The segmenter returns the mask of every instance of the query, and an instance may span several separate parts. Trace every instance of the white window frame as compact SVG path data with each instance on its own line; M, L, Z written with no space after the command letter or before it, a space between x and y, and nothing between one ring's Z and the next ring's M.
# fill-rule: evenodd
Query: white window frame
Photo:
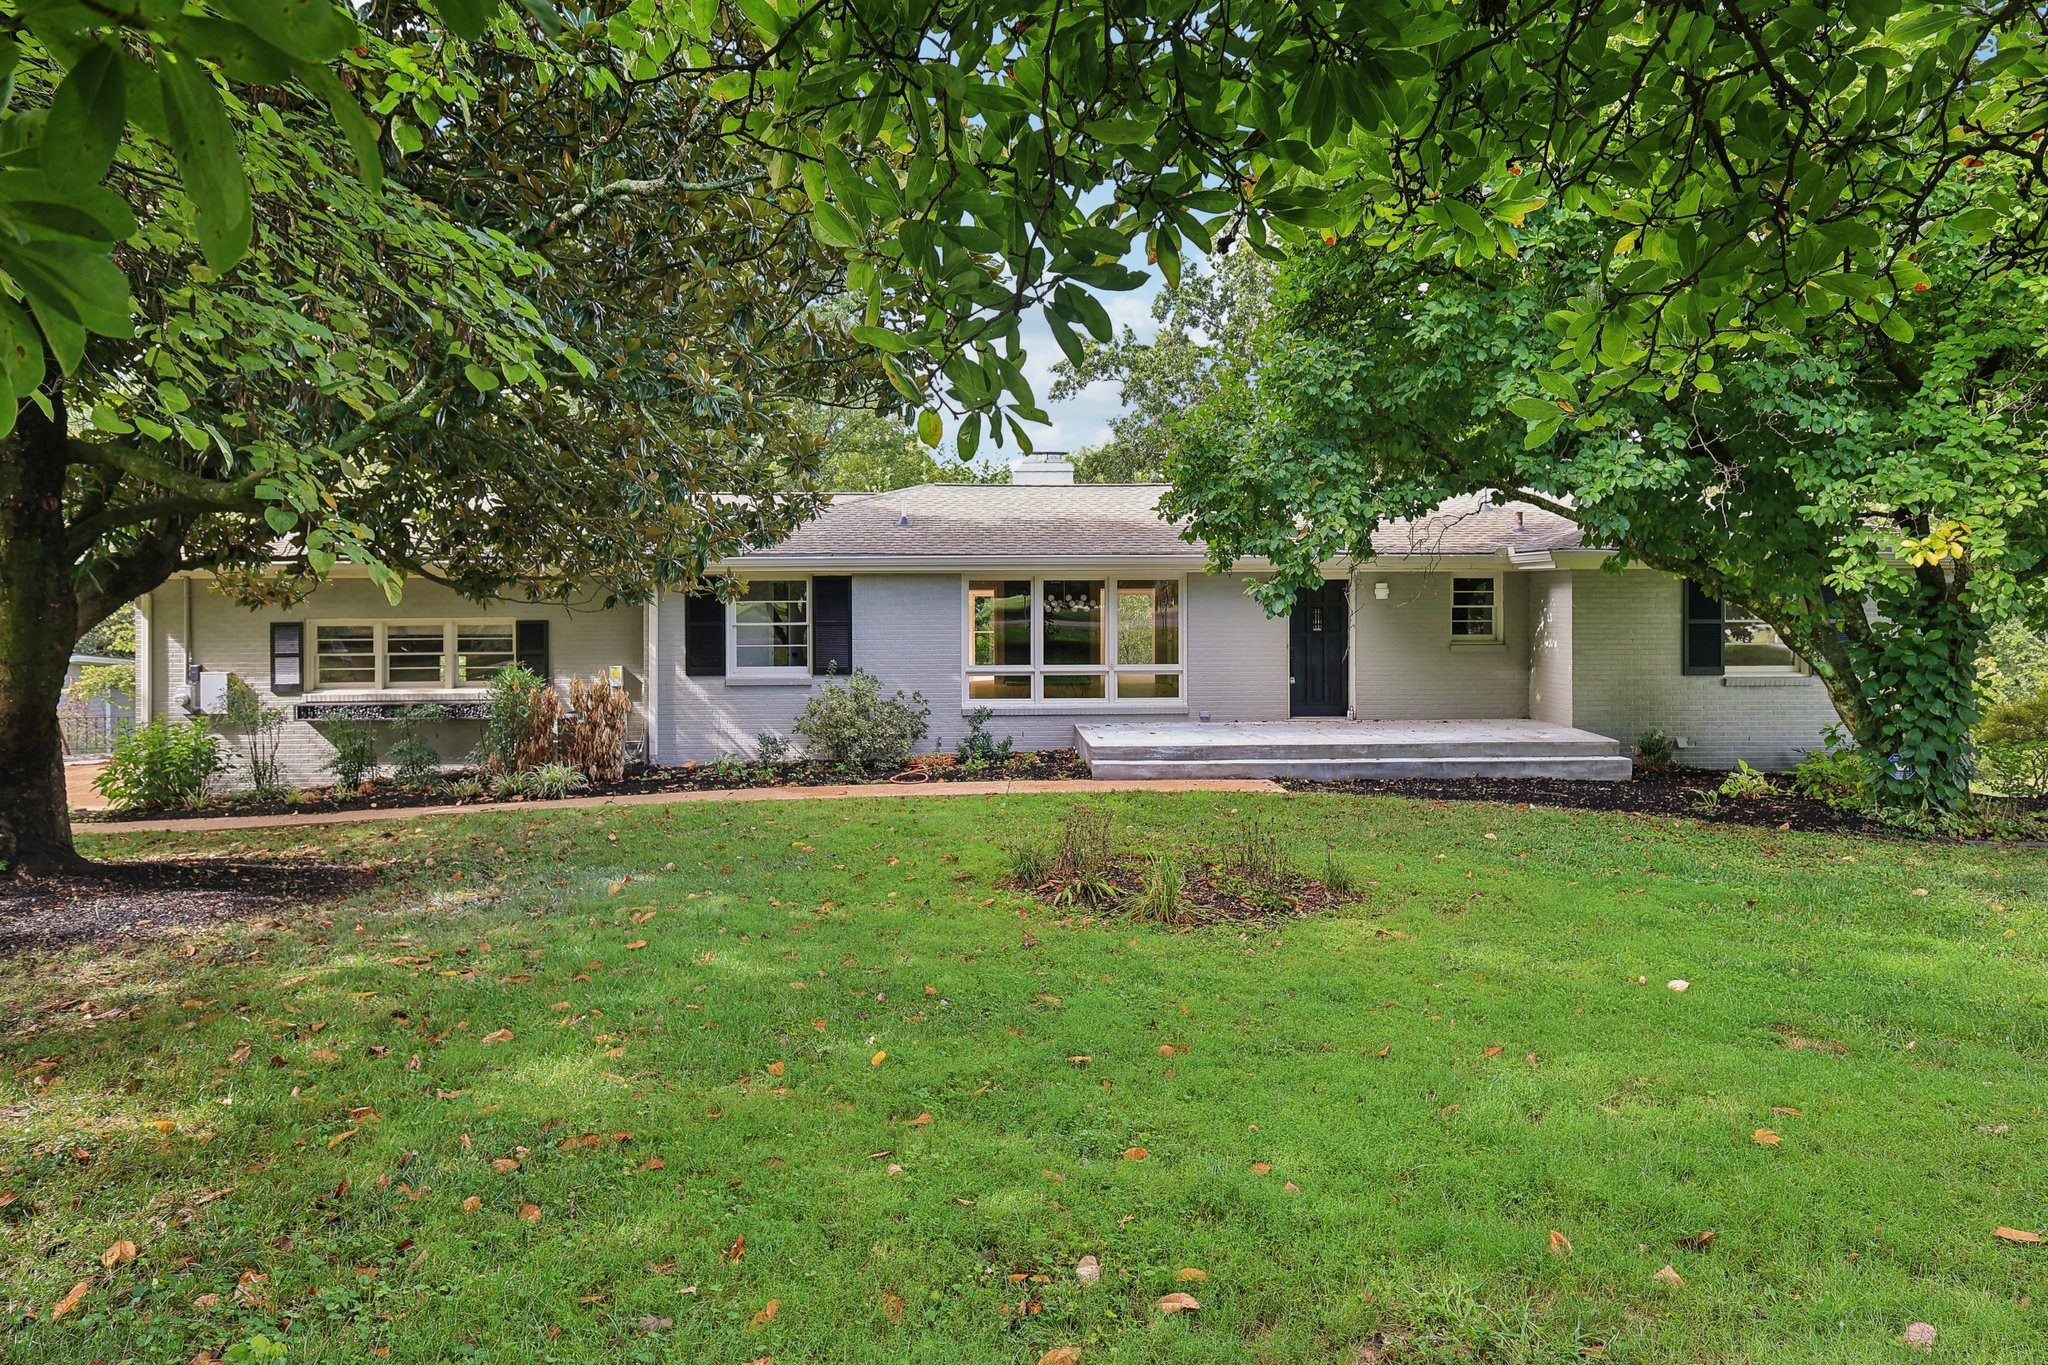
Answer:
M489 618L427 619L334 618L307 621L302 668L305 692L416 692L483 691L489 687L489 681L463 682L458 679L457 647L461 630L468 628L510 629L513 641L508 667L518 662L516 621ZM439 683L391 683L389 679L388 631L396 626L408 629L440 627L443 639L441 677ZM330 683L320 681L319 630L336 627L372 629L374 682Z
M1046 572L995 569L961 575L962 684L961 697L964 710L988 705L997 709L1026 708L1059 711L1097 709L1184 710L1188 703L1187 581L1184 574L1146 571L1122 573L1086 568ZM1103 663L1099 665L1049 665L1044 662L1044 585L1048 582L1102 582L1105 592ZM1179 641L1178 662L1171 664L1120 664L1116 658L1120 633L1120 587L1124 582L1152 584L1170 582L1176 585ZM977 664L974 659L974 622L970 584L976 581L1029 582L1030 661L1025 664ZM1173 697L1120 697L1118 680L1122 672L1168 674L1180 677L1179 694ZM1080 698L1046 697L1044 680L1049 676L1102 676L1105 680L1105 696ZM970 694L974 677L1027 676L1031 679L1029 698L977 698Z
M798 573L780 574L763 573L748 581L775 582L801 582L804 586L805 663L800 666L748 666L740 664L737 612L740 604L737 599L727 603L725 616L727 675L756 679L808 679L812 677L812 663L815 646L815 590L812 576Z
M1449 578L1446 629L1451 646L1490 646L1502 644L1505 640L1504 617L1504 575L1499 572L1454 572ZM1455 632L1455 622L1457 585L1459 580L1488 580L1492 585L1492 628L1490 633L1483 635L1459 634Z
M1747 609L1725 601L1722 605L1722 631L1721 642L1724 676L1775 677L1800 676L1806 672L1806 665L1788 643L1784 646L1791 655L1791 661L1786 664L1731 664L1726 661L1730 647L1729 628L1732 624L1751 622L1767 627L1776 633L1775 628Z

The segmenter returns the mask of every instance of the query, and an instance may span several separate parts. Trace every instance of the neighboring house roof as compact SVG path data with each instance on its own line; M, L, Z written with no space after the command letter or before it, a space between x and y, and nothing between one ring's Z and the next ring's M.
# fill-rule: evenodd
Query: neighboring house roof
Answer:
M1053 485L929 484L886 492L837 494L819 514L775 546L735 561L912 559L1174 558L1200 562L1205 546L1184 534L1186 523L1163 520L1156 507L1166 484L1087 484ZM1537 556L1583 546L1583 533L1571 520L1520 501L1497 506L1481 495L1450 500L1424 519L1386 524L1371 537L1376 555L1392 558L1432 558L1444 556Z

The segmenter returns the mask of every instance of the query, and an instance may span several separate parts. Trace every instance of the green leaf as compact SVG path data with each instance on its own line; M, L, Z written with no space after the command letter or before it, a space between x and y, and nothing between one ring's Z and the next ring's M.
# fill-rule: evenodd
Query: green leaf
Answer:
M291 533L297 525L297 519L289 510L273 505L265 508L263 514L265 521L273 531L282 536Z
M481 393L487 393L499 387L499 378L492 370L473 363L467 363L464 368L465 378Z
M487 27L491 15L498 7L494 0L435 0L436 6L451 30L461 37L472 40L481 36Z
M165 57L158 66L173 152L187 193L198 209L197 236L208 265L216 271L228 271L247 253L253 230L253 215L248 185L225 108L213 77L193 59Z
M117 51L109 44L94 44L68 72L52 99L39 147L45 179L60 192L83 189L98 183L107 171L126 125L126 86Z
M956 433L955 443L957 456L963 461L971 461L978 450L982 426L982 418L980 412L969 412L964 418Z
M1901 344L1912 341L1915 335L1915 329L1899 310L1895 308L1886 312L1880 322L1880 328L1886 336Z
M356 38L357 26L349 13L329 0L216 0L215 7L261 36L266 42L303 62L323 62L333 59ZM196 55L216 55L207 51Z
M925 409L920 412L917 419L918 435L926 446L936 448L943 437L943 423L939 413L931 409Z
M812 217L815 234L825 245L845 250L856 248L861 244L862 235L845 212L838 205L828 202L815 202Z
M24 394L38 388L45 374L44 346L33 324L13 302L0 298L0 370L15 393Z
M1692 381L1694 387L1704 392L1717 394L1723 392L1723 387L1719 377L1709 372L1702 371L1694 375Z
M377 130L354 96L329 67L322 65L305 65L297 68L300 81L327 105L348 142L361 179L373 193L382 186L383 167L378 147Z
M911 349L911 342L899 334L884 328L862 324L851 327L849 334L853 339L887 353L899 354Z

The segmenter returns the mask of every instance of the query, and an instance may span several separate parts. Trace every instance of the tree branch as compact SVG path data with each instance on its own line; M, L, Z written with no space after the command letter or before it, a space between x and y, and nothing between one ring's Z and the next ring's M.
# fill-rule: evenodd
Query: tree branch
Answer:
M521 238L522 244L531 247L542 246L579 224L590 214L613 200L648 195L667 193L709 192L736 188L765 179L766 172L758 169L746 173L711 181L684 181L665 176L642 179L625 178L610 182L594 190L588 198L559 212Z

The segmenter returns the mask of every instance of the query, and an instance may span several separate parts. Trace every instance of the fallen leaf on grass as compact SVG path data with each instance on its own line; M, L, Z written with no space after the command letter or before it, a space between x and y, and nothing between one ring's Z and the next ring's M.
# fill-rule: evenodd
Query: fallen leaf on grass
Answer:
M133 1241L122 1239L112 1243L101 1253L100 1262L104 1268L111 1269L116 1266L134 1261L138 1253L138 1247Z
M1063 1346L1049 1349L1039 1359L1036 1365L1078 1365L1080 1354L1077 1348Z
M1126 1149L1122 1154L1123 1159L1129 1161L1142 1161L1148 1158L1149 1152L1146 1148L1135 1146Z
M1571 1241L1561 1231L1550 1229L1548 1235L1548 1245L1550 1253L1557 1256L1567 1256L1572 1254L1573 1248Z
M775 1319L779 1311L779 1300L770 1299L762 1310L757 1313L750 1319L749 1326L754 1327L763 1326Z
M644 939L639 939L629 942L624 946L629 950L638 950L643 949L648 946L648 941Z
M528 1202L520 1205L518 1215L523 1221L538 1223L542 1220L543 1214L541 1207L536 1204Z
M1653 1278L1673 1288L1682 1287L1684 1282L1682 1277L1671 1264L1666 1264L1655 1273Z
M1262 1161L1254 1161L1250 1167L1251 1171L1256 1175L1263 1175L1269 1173L1272 1169L1269 1163Z
M360 1130L351 1128L336 1135L328 1140L327 1147L331 1150L339 1146L356 1134Z
M1921 1349L1932 1349L1937 1338L1937 1330L1930 1324L1923 1322L1914 1322L1905 1329L1904 1340L1907 1345Z
M878 1067L887 1059L887 1052L884 1050L879 1050L872 1055L870 1062L871 1068Z
M884 1312L888 1321L894 1324L902 1321L907 1303L902 1296L892 1291L885 1291L883 1297Z
M464 1199L460 1206L464 1213L475 1213L481 1208L482 1202L481 1197L472 1195Z
M2029 1244L2037 1244L2043 1241L2043 1234L2033 1231L2001 1226L1995 1229L1994 1235L1998 1238L2012 1243Z
M221 1299L220 1294L211 1292L196 1296L192 1303L193 1308L203 1311L208 1310L218 1305Z
M91 1281L79 1281L71 1290L52 1306L50 1314L51 1321L55 1321L67 1315L76 1309L91 1289Z
M491 1163L493 1169L500 1174L509 1174L520 1169L520 1162L513 1158L496 1158Z
M643 1171L663 1169L665 1163L659 1156L647 1158L637 1169Z
M786 1065L781 1059L768 1064L767 1071L772 1075L780 1077L786 1073Z
M740 1234L732 1245L725 1253L726 1259L731 1262L737 1263L745 1253L746 1241L744 1234Z
M672 1319L665 1317L658 1317L651 1313L643 1316L639 1321L638 1328L642 1333L649 1334L670 1330L673 1325Z
M481 1041L485 1043L499 1043L512 1041L514 1034L509 1028L501 1028L484 1035Z
M928 1126L932 1121L932 1116L927 1112L923 1112L913 1119L906 1122L906 1126L911 1127Z
M311 1061L322 1063L330 1063L339 1061L341 1056L340 1052L327 1048L318 1048L313 1050L308 1054Z
M1091 1253L1080 1258L1076 1265L1075 1272L1077 1280L1084 1284L1098 1283L1103 1276L1098 1258Z
M1184 1311L1200 1310L1203 1305L1191 1295L1184 1292L1174 1292L1161 1297L1158 1301L1157 1307L1163 1314L1174 1314Z
M1797 1108L1785 1106L1772 1106L1771 1111L1774 1115L1798 1117L1803 1117L1803 1111Z
M593 1132L566 1137L560 1141L559 1149L566 1152L601 1146L605 1139L600 1135Z
M1703 1252L1709 1249L1717 1235L1714 1230L1706 1229L1693 1236L1676 1239L1675 1245L1681 1249L1690 1251Z
M1208 1277L1205 1270L1188 1266L1178 1271L1176 1275L1176 1280L1183 1283L1194 1282L1205 1282Z
M1780 1134L1770 1129L1759 1128L1752 1133L1752 1141L1760 1145L1776 1146L1781 1144L1782 1138Z

